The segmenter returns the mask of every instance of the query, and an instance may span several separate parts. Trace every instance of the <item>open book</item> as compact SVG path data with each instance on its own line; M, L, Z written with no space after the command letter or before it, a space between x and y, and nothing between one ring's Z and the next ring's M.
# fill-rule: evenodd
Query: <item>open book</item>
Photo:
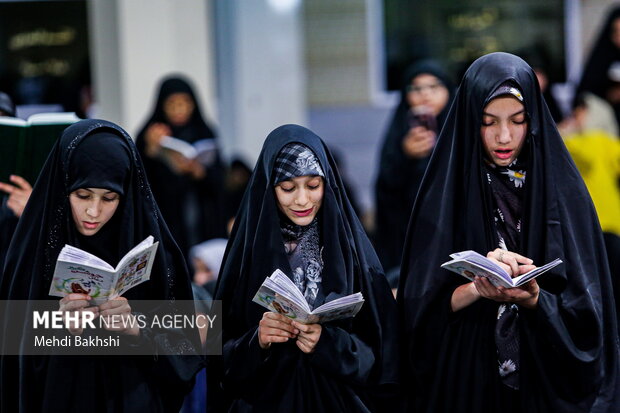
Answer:
M266 278L253 299L253 301L268 309L273 312L277 312L297 321L306 324L320 323L338 319L346 318L355 316L365 302L361 293L357 293L342 297L326 303L312 310L310 308L305 298L299 289L295 285L292 280L285 275L281 270L276 269L271 276Z
M205 166L209 166L215 162L216 158L216 147L214 139L210 138L198 140L191 144L180 139L168 136L164 136L160 141L160 145L163 150L163 155L166 156L168 151L180 154L190 160L195 159Z
M526 283L552 268L563 262L558 258L544 265L519 276L513 278L502 268L494 262L474 251L469 250L456 253L449 255L453 259L441 265L441 267L459 274L473 281L475 276L486 277L496 287L502 286L508 288L517 287Z
M40 113L32 115L26 120L10 117L0 117L0 182L9 182L9 175L14 174L21 176L33 185L55 142L61 135L65 128L79 120L75 113L59 112L57 113Z
M159 242L154 242L153 236L149 236L137 245L124 256L115 268L97 257L87 252L69 245L65 245L59 255L48 295L63 297L71 293L82 293L91 295L96 306L108 300L119 296L131 288L149 279Z

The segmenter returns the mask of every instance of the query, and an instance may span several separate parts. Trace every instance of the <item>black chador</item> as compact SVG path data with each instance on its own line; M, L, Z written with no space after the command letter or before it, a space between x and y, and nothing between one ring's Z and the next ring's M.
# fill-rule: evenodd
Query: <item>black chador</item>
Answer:
M395 389L398 376L397 327L394 301L380 265L364 230L346 196L332 157L322 140L308 129L295 125L286 125L276 129L267 137L241 206L223 263L215 298L223 302L223 357L209 362L208 379L212 385L208 390L208 400L214 411L299 412L375 411L386 403L381 399ZM303 353L292 339L285 343L273 343L266 351L260 347L257 336L258 326L265 309L251 301L261 284L277 268L282 269L293 281L300 281L305 294L315 307L341 296L361 292L366 300L359 313L353 318L322 324L322 333L313 353ZM324 196L314 224L303 230L291 225L279 211L274 189L274 181L283 169L275 169L276 160L284 148L291 148L292 154L301 146L305 146L306 159L316 159L312 174L322 176L324 180ZM293 237L303 246L302 256L290 258L285 246ZM299 280L294 276L292 268L301 268Z
M404 338L404 368L409 377L405 384L410 410L420 412L615 412L619 405L614 400L619 370L616 325L610 279L602 236L595 211L585 186L565 147L542 97L534 72L521 58L505 53L493 53L478 59L465 74L431 159L412 213L405 248L398 299ZM439 267L452 253L471 249L485 255L499 246L502 239L513 251L531 259L539 266L559 257L564 263L536 279L540 290L536 307L532 309L517 305L518 318L509 335L498 329L501 303L482 297L458 311L452 311L451 298L455 290L468 281ZM488 168L481 136L483 110L501 85L510 85L510 93L519 98L524 108L528 127L515 171L514 177L527 176L518 191L503 189L497 173ZM517 343L519 376L515 382L503 381L499 359L509 343ZM497 224L498 208L509 212L511 217Z
M123 294L133 309L149 317L156 308L140 304L142 300L158 300L163 303L192 299L189 277L183 257L166 226L155 203L138 153L131 137L119 127L107 121L83 120L67 128L50 153L18 225L7 255L6 264L0 286L0 300L44 300L57 299L48 295L57 257L63 246L69 244L87 251L114 265L132 248L150 234L160 243L149 280ZM185 345L195 343L198 337L177 337L162 329L151 329L147 323L135 345L154 349L151 356L90 356L86 355L4 356L0 359L0 411L5 412L133 412L137 411L162 412L178 411L203 361L194 353L186 356L160 355L164 352L180 354ZM87 236L79 232L72 216L69 194L80 188L103 188L118 193L120 201L111 219L95 234ZM11 314L0 314L4 322L3 337L19 334L22 327L12 324Z

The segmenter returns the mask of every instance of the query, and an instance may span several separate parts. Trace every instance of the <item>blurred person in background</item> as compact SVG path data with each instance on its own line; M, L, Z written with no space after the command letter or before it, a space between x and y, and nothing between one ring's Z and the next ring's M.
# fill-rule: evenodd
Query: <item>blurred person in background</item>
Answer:
M1 197L0 208L0 274L4 264L4 260L13 234L27 202L32 191L32 187L28 181L17 175L11 175L9 179L12 184L0 182L0 191L8 195ZM10 96L4 92L0 92L0 116L15 117L15 106ZM11 154L6 155L11 156Z
M423 60L409 67L406 74L400 102L395 111L382 145L378 175L375 185L376 212L374 244L386 274L399 267L409 218L419 187L439 132L444 122L452 99L453 83L438 62Z
M194 246L190 250L190 258L193 269L192 291L195 302L197 315L208 315L216 284L227 243L227 239L212 239ZM204 368L197 374L195 384L191 393L186 396L181 413L204 413L206 410L206 388L207 384L206 379L206 369ZM208 329L207 324L198 327L202 346L206 351L206 340Z
M580 93L573 102L573 112L569 122L564 122L561 132L564 142L585 182L595 207L603 233L609 262L616 304L616 310L618 315L620 296L620 202L620 141L617 136L612 135L604 130L590 127L588 120L594 110L589 106L588 93Z
M209 139L215 141L215 134L209 125L205 122L193 89L188 80L180 76L171 76L162 80L153 113L137 136L136 143L144 164L155 197L175 239L187 258L190 246L205 240L226 235L223 211L223 169L216 150L214 158L210 164L204 164L195 159L189 159L176 154L170 156L162 149L161 140L168 135L191 144L199 140Z

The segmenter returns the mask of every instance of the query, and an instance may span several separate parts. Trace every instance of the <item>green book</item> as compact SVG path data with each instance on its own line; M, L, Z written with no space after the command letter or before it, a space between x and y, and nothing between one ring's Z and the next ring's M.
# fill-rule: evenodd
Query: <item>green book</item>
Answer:
M26 120L9 117L0 117L0 182L9 182L9 175L14 174L22 176L33 186L55 142L61 135L65 128L79 120L75 113L41 113L32 115Z

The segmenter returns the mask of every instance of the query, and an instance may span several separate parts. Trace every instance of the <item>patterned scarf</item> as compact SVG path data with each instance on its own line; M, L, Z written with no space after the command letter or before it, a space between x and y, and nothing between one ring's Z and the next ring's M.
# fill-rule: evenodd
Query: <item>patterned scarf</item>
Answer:
M283 181L302 176L325 176L319 163L314 153L305 145L297 143L290 143L283 148L278 155L275 162L273 175L273 186Z
M322 247L320 247L320 240L318 226L318 220L316 217L308 226L301 226L281 220L281 231L284 241L286 254L293 272L293 280L295 284L304 295L311 308L314 308L314 303L319 291L322 279L321 275L323 267L322 252Z
M522 212L522 203L526 172L524 165L515 160L507 167L501 167L485 161L487 181L490 186L493 202L493 217L499 240L499 248L516 252L520 252L520 239ZM498 309L495 335L500 379L507 386L515 390L519 390L520 340L518 322L518 305L510 303L501 303Z
M308 226L301 226L293 224L285 218L281 217L280 224L285 246L285 250L293 273L292 278L295 284L304 295L309 305L313 308L321 285L323 264L318 223L317 217ZM285 146L278 155L275 162L273 175L273 186L283 181L302 176L319 176L324 177L323 171L314 153L307 146L297 143L290 143Z

